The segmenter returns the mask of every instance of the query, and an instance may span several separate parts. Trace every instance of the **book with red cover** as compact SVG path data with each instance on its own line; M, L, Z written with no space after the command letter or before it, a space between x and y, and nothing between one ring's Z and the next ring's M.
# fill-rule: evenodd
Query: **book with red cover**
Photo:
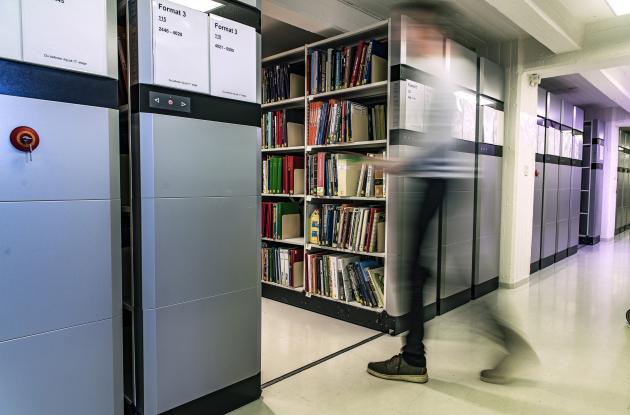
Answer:
M317 196L324 196L325 182L325 173L326 153L322 152L317 154Z
M287 169L288 183L288 193L293 195L294 191L294 173L295 169L304 169L304 158L299 156L295 156L291 155L292 156L286 156L288 165Z
M365 43L361 41L357 47L356 55L355 53L351 79L350 86L355 86L358 79L358 74L361 64L362 57L364 53Z

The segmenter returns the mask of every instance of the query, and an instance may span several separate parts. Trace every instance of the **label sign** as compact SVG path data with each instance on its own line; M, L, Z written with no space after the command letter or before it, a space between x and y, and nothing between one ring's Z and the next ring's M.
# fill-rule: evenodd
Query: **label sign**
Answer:
M222 17L210 14L210 75L211 95L231 99L252 102L257 102L257 89L256 85L257 73L257 66L256 57L257 43L256 32L254 28Z
M152 6L154 77L154 84L209 94L208 30L208 16L202 12L168 1L154 0Z
M405 118L403 128L413 131L422 132L423 130L424 106L424 85L410 80L406 80L405 97Z
M0 42L0 57L17 60L21 59L21 32L20 9L20 0L3 0L2 13L0 13L0 27L2 28L3 38Z
M23 59L29 62L85 72L106 75L107 63L106 59L107 47L106 29L107 25L106 0L22 0Z

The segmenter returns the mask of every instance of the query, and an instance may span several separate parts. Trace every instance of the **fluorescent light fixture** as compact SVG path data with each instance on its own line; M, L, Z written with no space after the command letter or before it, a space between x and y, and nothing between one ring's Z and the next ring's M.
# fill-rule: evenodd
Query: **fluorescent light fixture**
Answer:
M628 14L630 13L630 0L606 0L609 6L612 10L617 16Z
M218 8L224 6L224 5L216 1L210 0L175 0L174 2L183 6L198 10L205 13Z

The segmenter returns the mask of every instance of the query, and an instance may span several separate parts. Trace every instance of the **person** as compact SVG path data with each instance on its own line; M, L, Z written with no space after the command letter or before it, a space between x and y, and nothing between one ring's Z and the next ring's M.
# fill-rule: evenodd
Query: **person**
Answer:
M369 363L367 369L369 374L384 379L423 383L429 381L424 343L423 293L426 281L431 277L429 265L422 255L422 250L427 248L428 230L438 214L446 196L449 184L455 180L471 180L475 167L453 151L457 141L452 135L457 107L456 92L445 75L443 52L444 39L449 35L450 20L455 12L451 4L443 1L426 1L403 4L397 8L393 22L400 22L400 15L406 15L406 44L407 56L421 57L426 67L443 69L435 71L431 88L431 97L424 114L424 132L420 134L411 157L400 160L387 160L379 163L388 174L404 176L407 180L400 200L404 214L399 232L406 234L408 238L402 238L404 246L402 272L400 276L403 288L401 294L405 296L410 309L406 316L409 329L400 353L387 360ZM500 384L509 383L513 378L514 372L524 365L538 362L537 355L525 339L501 315L508 315L509 306L504 306L500 311L483 303L479 319L486 328L487 336L504 347L506 353L493 368L481 371L480 379L485 382ZM411 193L418 193L420 188L424 195L422 203L414 203ZM400 28L395 28L394 33L400 33Z
M410 310L406 317L409 328L401 353L387 360L369 363L367 370L371 375L385 379L424 383L428 381L428 375L423 341L424 333L423 297L425 284L430 275L430 267L424 263L421 252L427 241L428 228L437 216L447 192L449 180L472 177L474 167L460 160L454 152L455 140L452 132L457 105L454 91L443 70L437 70L431 86L431 99L425 108L424 121L424 133L419 135L411 156L405 159L383 161L382 166L387 173L407 177L406 189L423 190L424 200L420 204L411 202L409 190L402 195L402 210L405 214L400 226L407 228L397 230L409 235L404 242L403 265L400 277L403 288L401 294L407 297ZM394 15L406 15L407 53L420 57L431 68L443 68L443 47L446 34L446 22L452 13L451 6L441 2L424 2L399 6ZM392 22L400 22L400 18L395 17ZM400 29L394 31L400 34Z

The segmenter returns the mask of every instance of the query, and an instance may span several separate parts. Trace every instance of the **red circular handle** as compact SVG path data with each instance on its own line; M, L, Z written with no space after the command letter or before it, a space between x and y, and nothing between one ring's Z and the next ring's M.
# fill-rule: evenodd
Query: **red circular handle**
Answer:
M35 150L40 144L40 139L38 134L34 129L25 126L21 126L16 128L11 132L10 137L11 144L18 150L24 152L31 152Z

